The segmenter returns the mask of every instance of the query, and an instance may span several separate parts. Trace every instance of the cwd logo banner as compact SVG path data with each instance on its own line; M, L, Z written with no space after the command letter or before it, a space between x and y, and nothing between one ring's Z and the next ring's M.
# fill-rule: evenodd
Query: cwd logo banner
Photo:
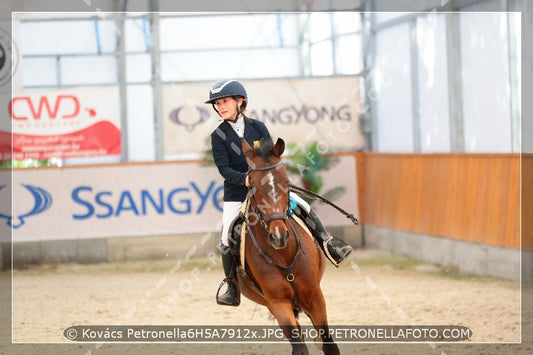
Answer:
M366 112L367 108L361 99L360 86L360 78L355 76L340 77L309 78L301 79L242 80L248 95L249 102L246 115L264 122L274 139L281 137L287 142L295 142L303 146L313 141L319 141L324 149L339 150L360 150L364 145L364 136L360 129L359 119L362 113ZM210 104L203 104L208 98L211 83L191 83L169 84L163 86L164 144L166 154L199 153L210 149L210 134L222 121Z
M12 159L16 160L31 159L38 159L104 156L121 154L121 142L119 96L117 87L103 86L99 87L77 88L40 92L15 93L12 97L2 96L2 106L5 111L5 117L10 117L11 127L0 127L0 152L4 154L0 158L4 161L9 160L11 149L8 145L12 130Z

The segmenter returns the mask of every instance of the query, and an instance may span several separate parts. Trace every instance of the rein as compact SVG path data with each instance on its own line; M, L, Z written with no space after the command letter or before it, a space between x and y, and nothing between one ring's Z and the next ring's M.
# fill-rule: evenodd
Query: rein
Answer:
M274 261L274 259L261 249L253 232L249 226L249 223L247 222L246 226L248 229L252 241L259 253L268 264L275 266L281 270L285 275L290 283L294 280L293 270L297 260L297 258L301 250L301 241L295 232L292 225L290 226L297 241L297 251L294 256L292 262L288 266L284 266Z

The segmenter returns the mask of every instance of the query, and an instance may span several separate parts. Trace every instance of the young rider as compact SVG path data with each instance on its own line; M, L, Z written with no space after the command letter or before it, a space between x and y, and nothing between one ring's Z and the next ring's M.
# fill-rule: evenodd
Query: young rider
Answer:
M238 306L239 293L235 283L236 273L232 255L229 250L229 228L234 219L238 216L248 192L248 167L246 159L241 147L241 139L244 138L253 148L254 142L263 139L272 139L269 132L263 122L245 116L244 112L248 102L247 94L243 85L235 80L223 80L215 83L209 93L209 99L204 103L211 104L223 121L211 134L211 142L214 161L220 173L224 179L224 189L221 244L222 262L228 286L226 292L218 297L217 304ZM319 241L323 250L332 263L338 267L353 250L348 244L344 243L340 246L333 245L333 239L328 234L324 226L316 214L307 203L295 194L291 193L291 197L298 202L298 208L304 211L306 221L315 238Z

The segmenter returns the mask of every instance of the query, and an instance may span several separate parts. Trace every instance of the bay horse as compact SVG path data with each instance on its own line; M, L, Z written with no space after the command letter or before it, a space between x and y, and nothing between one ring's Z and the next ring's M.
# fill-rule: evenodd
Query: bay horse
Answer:
M254 149L242 138L242 150L246 156L248 163L249 189L248 208L245 239L245 271L237 273L241 293L254 302L266 306L275 318L292 347L292 354L308 354L308 350L304 342L299 324L296 318L298 311L303 310L309 317L322 340L322 351L328 355L339 354L339 349L329 332L325 301L320 285L321 278L324 272L326 261L325 257L310 233L289 215L289 178L281 156L285 148L284 139L278 139L274 145L272 141L260 141L260 147Z

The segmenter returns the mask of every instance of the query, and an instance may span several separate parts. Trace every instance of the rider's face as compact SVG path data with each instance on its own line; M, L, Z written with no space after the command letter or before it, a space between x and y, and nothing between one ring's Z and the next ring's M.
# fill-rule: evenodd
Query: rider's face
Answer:
M237 114L237 110L236 106L237 102L233 97L226 97L215 100L215 105L221 117L225 120L229 119L234 120ZM242 99L239 97L239 104L242 104Z

